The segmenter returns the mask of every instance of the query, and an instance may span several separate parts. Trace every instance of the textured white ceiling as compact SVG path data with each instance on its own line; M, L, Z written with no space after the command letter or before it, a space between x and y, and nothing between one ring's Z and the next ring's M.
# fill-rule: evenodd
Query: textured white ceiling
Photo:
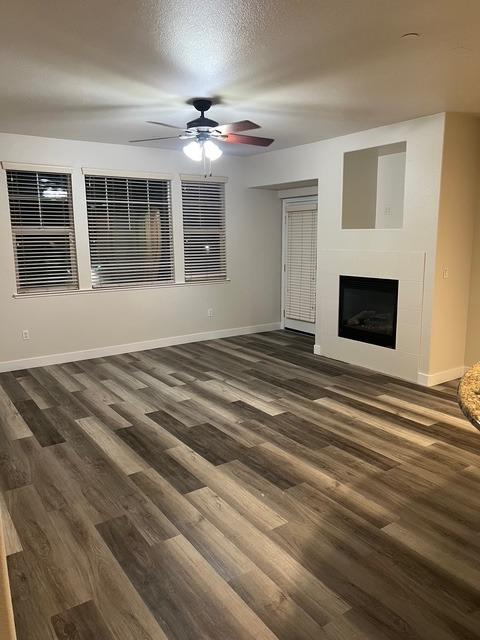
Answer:
M444 110L480 112L480 0L59 0L18 0L3 3L0 18L0 131L55 137L123 143L133 138L168 135L170 131L144 122L152 118L183 126L196 112L184 102L192 96L219 96L221 102L208 113L220 123L249 118L263 126L254 133L276 138L273 148L287 147ZM418 30L423 36L414 40L400 39L401 33ZM178 141L154 144L174 148ZM260 149L244 147L242 152L257 153Z

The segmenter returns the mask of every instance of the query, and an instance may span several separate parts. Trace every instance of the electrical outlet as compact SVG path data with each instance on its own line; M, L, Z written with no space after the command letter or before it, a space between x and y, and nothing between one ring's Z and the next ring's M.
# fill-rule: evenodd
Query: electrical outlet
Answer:
M29 330L28 329L24 329L22 332L22 336L23 340L29 340L30 338Z
M209 308L207 311L207 314L209 318L212 318L214 315L214 310L213 308Z
M448 279L449 275L449 272L447 267L444 267L443 269L442 276L443 274L443 279Z

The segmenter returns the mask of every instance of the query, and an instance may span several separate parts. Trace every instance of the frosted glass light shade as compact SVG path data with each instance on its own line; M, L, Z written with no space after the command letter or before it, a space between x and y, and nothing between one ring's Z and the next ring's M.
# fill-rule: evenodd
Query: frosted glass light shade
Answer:
M196 161L201 161L203 156L203 152L202 145L198 141L194 140L188 144L184 148L183 146L183 151L191 160Z
M211 140L207 140L204 144L204 148L206 157L211 161L218 159L223 153L219 146L217 145Z

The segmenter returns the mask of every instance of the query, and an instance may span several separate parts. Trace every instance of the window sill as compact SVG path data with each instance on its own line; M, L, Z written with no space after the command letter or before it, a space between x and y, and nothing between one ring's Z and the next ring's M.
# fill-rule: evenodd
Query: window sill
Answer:
M232 282L230 278L219 280L204 281L194 282L180 282L160 284L132 286L122 286L103 288L88 288L59 291L43 291L18 294L13 294L12 297L17 300L42 297L80 295L119 292L154 290L158 289L184 287L191 286L202 286L221 285Z

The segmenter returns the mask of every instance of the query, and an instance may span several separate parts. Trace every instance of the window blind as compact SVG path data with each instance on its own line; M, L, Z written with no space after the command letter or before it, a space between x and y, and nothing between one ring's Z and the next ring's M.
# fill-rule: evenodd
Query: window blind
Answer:
M184 243L185 281L198 281L226 279L225 207L225 201L224 182L207 182L183 180L182 185L182 196Z
M99 175L85 175L92 281L92 287L97 288L107 288L119 286L151 285L174 281L174 272L170 185L169 180Z
M63 290L78 289L78 283L73 216L71 180L70 174L63 173L14 170L6 170L15 261L17 288L18 293L37 291Z
M285 314L287 318L309 322L315 322L316 276L317 218L316 210L287 210L287 248Z

